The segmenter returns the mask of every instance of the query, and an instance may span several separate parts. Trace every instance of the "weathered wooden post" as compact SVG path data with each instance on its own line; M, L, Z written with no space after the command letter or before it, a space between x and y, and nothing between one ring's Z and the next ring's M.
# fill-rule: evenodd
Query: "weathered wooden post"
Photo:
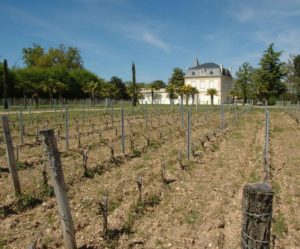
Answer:
M121 111L121 128L122 144L122 153L125 154L125 136L124 121L124 108L122 108Z
M23 124L23 115L21 107L20 106L19 115L19 120L20 128L19 126L20 132L20 144L22 145L24 142L24 135L23 131L24 133Z
M111 109L111 119L112 129L114 126L114 106L113 99L110 99Z
M104 196L100 204L100 206L103 218L103 234L106 235L107 235L108 231L108 197L106 196Z
M140 175L139 177L137 177L136 183L137 183L139 194L138 202L139 204L142 203L142 193L143 179Z
M105 114L107 114L107 108L108 102L108 98L106 98L105 101Z
M269 161L268 152L269 154L269 111L266 110L265 115L265 138L264 155L264 182L268 182L270 176Z
M145 126L146 130L148 127L148 111L147 106L147 102L146 100L145 105L144 114Z
M191 132L191 112L192 111L188 110L188 115L187 119L188 117L187 124L187 137L186 135L187 141L187 158L189 162L190 159L190 146L191 142L190 144Z
M220 108L221 108L220 112L221 116L221 130L223 131L225 127L224 118L224 104L221 104Z
M13 146L12 139L9 127L9 124L7 116L1 116L2 123L4 135L4 137L6 145L6 152L8 163L9 170L12 177L15 192L16 196L21 195L21 191L19 179L16 165L16 161Z
M76 244L74 227L71 212L66 190L65 182L62 167L61 162L53 129L41 130L40 133L44 138L44 142L48 157L49 165L50 170L53 183L56 200L59 214L62 226L64 239L64 245L66 249L77 249Z
M68 107L66 107L65 110L65 150L67 151L69 147L69 120Z
M181 97L180 107L180 111L181 125L182 130L184 126L184 119L183 104L183 98Z
M245 185L243 191L243 197L242 208L243 216L241 236L241 249L270 249L270 236L271 232L272 210L272 202L274 193L273 193L271 185L266 183L256 183Z

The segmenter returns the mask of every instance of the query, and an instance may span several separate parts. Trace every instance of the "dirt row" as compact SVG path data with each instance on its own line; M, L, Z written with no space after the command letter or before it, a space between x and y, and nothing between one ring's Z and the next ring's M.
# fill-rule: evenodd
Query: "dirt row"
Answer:
M81 248L229 248L240 248L241 201L244 184L261 180L263 168L264 116L263 111L253 111L240 118L238 123L229 127L224 135L213 136L210 141L205 143L205 150L199 148L199 140L210 127L194 131L192 139L197 147L196 153L188 164L184 158L180 166L178 159L178 149L184 150L186 140L182 137L170 136L170 140L161 145L158 149L151 149L138 158L129 161L121 166L90 179L81 179L70 186L68 193L75 225L77 245ZM295 121L282 112L273 110L271 114L271 150L272 184L275 191L273 229L272 233L274 248L299 248L299 212L296 208L299 204L299 175L297 175L299 156L296 151L299 146L299 128ZM1 243L6 244L3 248L25 248L34 238L38 238L38 248L62 248L62 240L59 220L56 212L54 199L50 198L42 204L18 214L7 217L0 222L5 227L1 231ZM109 196L109 237L102 236L102 220L99 209L99 202L104 194ZM143 178L142 205L138 204L138 193L136 179L139 175ZM167 183L162 181L162 161L164 166ZM30 175L31 171L24 171ZM67 175L71 172L66 170Z

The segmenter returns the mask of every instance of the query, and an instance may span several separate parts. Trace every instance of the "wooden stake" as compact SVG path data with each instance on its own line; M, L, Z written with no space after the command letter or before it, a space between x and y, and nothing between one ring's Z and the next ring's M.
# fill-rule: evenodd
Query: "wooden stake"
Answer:
M244 186L243 193L243 201L242 206L243 216L241 238L241 249L269 249L270 247L271 219L272 221L272 207L273 193L271 185L266 183L257 183L253 184L248 184Z
M13 146L12 139L9 127L9 124L7 116L1 116L2 123L4 135L4 137L6 145L6 152L8 161L8 165L10 173L12 177L14 188L16 196L21 195L21 191L19 179L16 165L16 161Z
M57 148L57 144L54 133L54 129L44 130L40 131L40 134L44 137L44 142L48 157L49 162L49 166L52 178L56 200L58 208L58 211L60 218L62 226L64 239L64 245L66 249L77 249L76 245L75 234L71 212L66 190L63 172L59 153Z

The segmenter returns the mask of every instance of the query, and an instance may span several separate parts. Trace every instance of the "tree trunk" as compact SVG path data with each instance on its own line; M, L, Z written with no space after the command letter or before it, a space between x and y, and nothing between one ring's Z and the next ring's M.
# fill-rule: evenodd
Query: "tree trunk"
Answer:
M151 98L152 104L153 106L154 98L154 91L155 90L151 89Z
M3 75L3 91L4 105L4 109L8 109L7 89L8 87L8 73L7 62L5 58L3 65L4 68L2 69L4 70Z
M211 95L211 105L214 105L213 101L214 103L214 97L215 96Z
M52 90L53 89L49 88L49 92L50 102L50 108L54 107L53 106L53 95Z

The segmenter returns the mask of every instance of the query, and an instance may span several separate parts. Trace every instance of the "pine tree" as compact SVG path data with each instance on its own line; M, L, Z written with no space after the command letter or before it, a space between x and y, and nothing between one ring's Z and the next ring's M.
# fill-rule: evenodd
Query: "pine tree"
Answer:
M7 61L8 60L4 59L3 68L4 66L3 71L3 91L4 105L4 109L8 109L7 89L8 87L8 70Z
M280 59L282 52L276 52L273 48L274 44L272 43L264 53L260 61L260 68L256 69L254 77L255 81L256 94L260 100L267 99L270 104L274 104L276 99L285 92L286 88L282 81L283 77L285 76L285 72L283 68L284 63L281 62Z
M135 65L133 61L132 66L132 80L133 88L132 101L132 105L135 106L137 105L137 91L136 78L136 74Z

